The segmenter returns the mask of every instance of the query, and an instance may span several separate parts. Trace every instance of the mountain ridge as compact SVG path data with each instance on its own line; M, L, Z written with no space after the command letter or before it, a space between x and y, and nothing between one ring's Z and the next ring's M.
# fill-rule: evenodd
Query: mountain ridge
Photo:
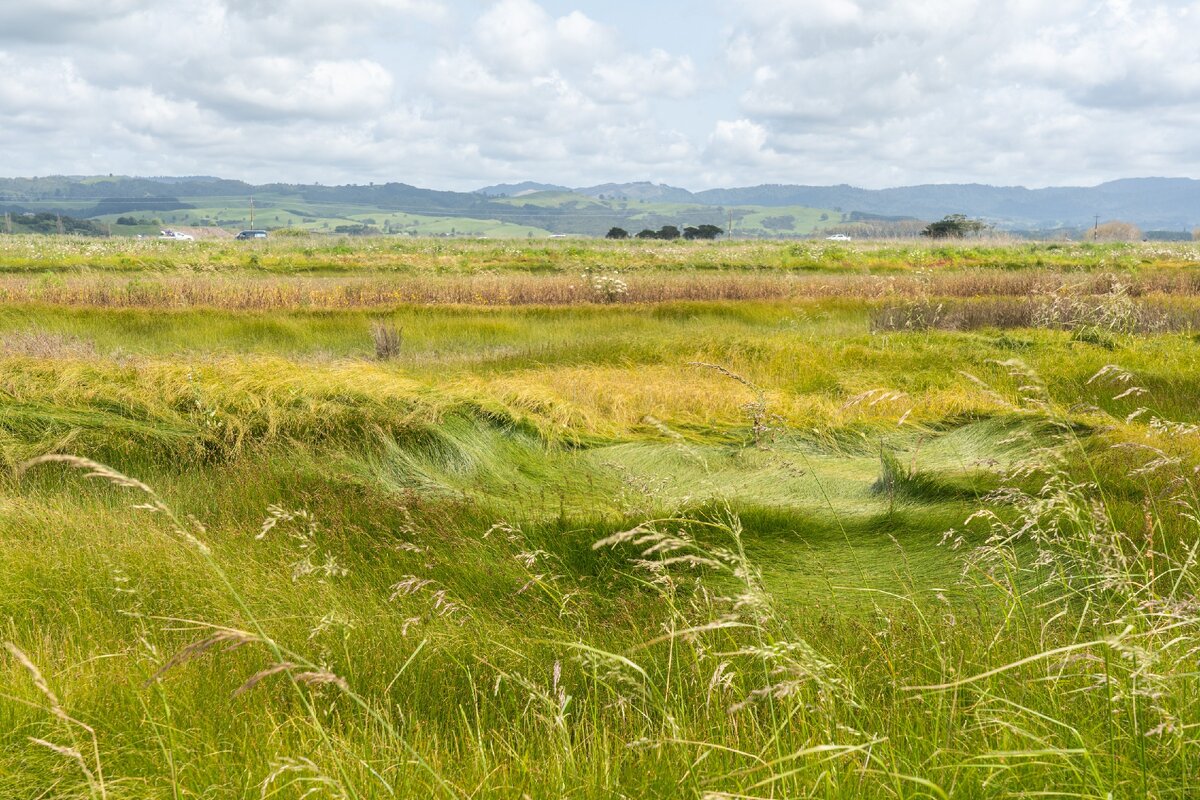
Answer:
M1112 180L1091 186L1055 186L1031 189L1020 185L1001 186L979 183L920 184L880 189L865 189L849 185L761 184L754 186L710 189L693 192L679 187L646 182L614 183L572 189L575 193L593 197L603 194L609 198L691 203L709 206L801 206L890 216L903 215L933 220L952 213L963 213L1008 227L1029 226L1051 228L1085 225L1098 216L1123 219L1148 227L1187 228L1200 223L1200 180L1183 177L1137 177Z
M359 206L397 214L500 220L560 233L603 234L606 226L723 223L731 213L735 219L776 209L825 210L829 225L854 214L934 220L955 212L981 218L1002 230L1044 230L1089 228L1097 218L1126 220L1147 229L1188 230L1200 224L1200 180L1182 177L1129 177L1088 186L1030 188L976 183L928 184L869 190L849 185L766 184L696 191L649 181L601 184L574 188L532 181L486 186L472 192L434 190L399 182L336 185L271 183L257 184L216 177L47 176L35 178L0 178L0 211L64 213L92 219L121 211L235 205L253 197L279 205L289 198L314 206ZM772 219L794 215L793 211L773 213Z

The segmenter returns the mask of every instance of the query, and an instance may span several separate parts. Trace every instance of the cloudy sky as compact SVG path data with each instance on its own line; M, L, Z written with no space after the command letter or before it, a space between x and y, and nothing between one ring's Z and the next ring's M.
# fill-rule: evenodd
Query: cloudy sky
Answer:
M1200 0L476 0L0 0L0 175L62 174L217 175L260 181L343 183L393 180L452 190L526 179L574 185L649 179L694 189L763 183L847 183L874 188L918 183L974 181L1033 186L1094 183L1113 178L1152 175L1200 177Z

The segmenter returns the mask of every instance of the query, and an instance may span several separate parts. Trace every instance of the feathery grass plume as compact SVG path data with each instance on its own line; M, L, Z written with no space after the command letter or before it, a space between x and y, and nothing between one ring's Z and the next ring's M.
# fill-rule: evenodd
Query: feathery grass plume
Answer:
M132 489L145 495L148 499L147 503L133 506L135 508L163 514L171 521L174 531L181 539L204 555L211 555L210 547L193 531L194 527L201 536L204 532L203 526L196 520L190 520L190 525L182 521L167 505L151 487L139 480L130 477L108 466L89 459L67 454L47 454L25 462L18 467L18 475L22 475L30 469L39 465L55 463L62 464L72 468L85 471L85 478L102 480L119 487Z
M265 539L274 531L280 531L299 550L302 557L292 563L292 580L297 581L306 576L317 575L324 579L344 577L350 572L340 562L334 553L322 548L320 538L321 527L311 513L305 510L288 510L276 504L268 505L268 515L264 520L255 539L260 541Z
M493 686L493 694L498 694L504 682L523 691L529 713L558 737L561 746L569 747L569 729L572 715L570 709L574 698L562 683L561 662L556 660L552 669L549 682L545 683L516 670L506 670L486 661L482 662L495 669L496 676Z
M992 494L988 506L974 513L968 521L985 520L991 533L967 560L967 570L982 569L992 586L1005 588L1013 611L1030 602L1063 609L1055 618L1066 616L1070 608L1082 609L1071 642L1056 648L1043 648L1010 663L935 686L913 687L912 691L949 691L970 684L987 683L1007 673L1038 669L1052 686L1084 678L1089 685L1084 691L1103 692L1111 712L1132 706L1135 737L1177 736L1181 728L1178 708L1165 700L1178 697L1181 684L1188 680L1181 665L1200 652L1200 610L1193 601L1200 584L1194 568L1200 535L1193 470L1182 470L1168 484L1178 505L1154 503L1149 495L1143 503L1144 533L1137 535L1123 524L1114 503L1074 435L1065 411L1048 398L1042 406L1048 415L1059 420L1053 440L1040 450L1060 450L1059 459L1039 458L1037 467L1046 477L1035 493L1010 484ZM1137 477L1181 467L1180 461L1149 445L1152 461L1130 472ZM1134 376L1117 366L1106 365L1088 383L1129 386ZM1196 544L1156 545L1155 532L1165 527L1187 530ZM1073 451L1091 468L1092 481L1080 480L1071 473L1076 463L1064 455ZM1083 630L1119 629L1117 633L1080 641ZM1016 466L1014 476L1029 475L1029 467ZM1028 379L1030 371L1022 365L1013 371ZM1117 442L1116 448L1129 449L1130 443ZM1168 573L1175 577L1168 583L1162 580Z
M652 702L650 678L645 669L627 656L611 652L580 642L566 642L562 644L574 651L573 660L579 665L581 674L608 691L611 697L604 708L615 712L623 719L629 718L636 708Z
M521 526L502 521L493 524L483 535L484 540L496 533L504 533L503 538L512 549L512 558L526 571L527 581L515 592L519 596L535 590L537 598L544 598L552 604L559 618L565 618L575 613L575 602L581 593L578 588L562 588L568 583L562 558L532 544Z
M738 714L764 702L773 709L776 703L801 702L814 694L823 703L849 703L849 695L833 663L821 657L809 643L791 634L776 612L774 595L764 586L761 572L745 553L741 520L727 508L712 520L669 519L652 521L632 529L615 533L592 544L594 549L629 546L639 553L632 563L650 576L646 584L659 591L673 613L667 632L640 645L639 649L669 642L673 648L689 642L696 651L697 663L715 663L708 684L710 694L716 686L732 687L738 681L745 695L727 707L730 714ZM710 571L734 580L728 594L710 595L702 589L700 601L681 605L681 583L673 573L677 570ZM728 540L728 547L701 541L690 531L691 526ZM706 636L723 635L726 648L701 644Z
M218 629L213 634L184 646L166 661L149 680L147 684L159 681L170 671L187 664L205 655L211 651L230 652L246 645L264 643L263 637L236 629Z
M9 653L27 672L35 688L47 701L47 707L51 714L63 722L72 723L71 719L63 709L60 701L47 682L40 670L26 654L12 642L5 642L4 647Z
M284 661L273 664L255 673L233 692L233 697L238 697L250 691L267 678L280 673L290 671L296 669L298 665L291 662Z
M100 753L99 740L93 727L70 716L64 709L61 702L38 667L21 649L11 642L4 642L4 648L17 663L25 670L38 693L46 700L45 710L58 721L72 742L69 746L54 743L38 737L28 737L30 742L50 750L74 762L80 769L88 785L90 797L107 800L107 788ZM93 768L80 750L75 741L75 729L82 730L91 742Z
M765 390L744 377L721 365L697 361L688 363L689 366L712 370L744 386L754 394L754 399L741 407L749 418L755 447L762 450L770 449L770 442L783 418L779 415L771 412L769 406Z
M467 618L464 606L451 596L447 588L438 586L435 580L408 574L390 587L389 602L395 602L401 598L422 595L426 600L425 608L421 615L410 618L409 624L437 618L453 619L460 625L466 624ZM405 630L410 626L406 623Z
M281 673L289 673L294 680L302 685L313 686L332 685L344 692L349 693L351 689L345 680L328 670L320 670L306 669L295 663L286 661L273 664L261 670L253 675L234 691L233 696L238 697L249 692L265 679Z
M850 398L841 406L842 411L861 405L869 407L895 402L909 398L909 394L905 392L883 388L877 388L862 392Z
M320 767L310 759L302 758L280 758L275 760L272 770L264 779L260 785L260 799L265 800L278 795L290 787L294 787L300 798L318 797L323 795L331 800L349 800L352 796L347 791L342 782L324 773Z

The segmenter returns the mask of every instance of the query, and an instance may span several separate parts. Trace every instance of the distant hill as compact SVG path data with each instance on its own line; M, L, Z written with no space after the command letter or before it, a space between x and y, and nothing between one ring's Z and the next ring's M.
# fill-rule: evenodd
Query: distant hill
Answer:
M63 214L111 226L115 233L133 235L158 225L239 228L251 227L251 199L254 205L254 226L300 229L331 233L352 228L391 234L509 237L533 237L563 234L601 236L614 226L634 232L647 228L711 224L725 227L732 216L739 235L780 237L809 235L824 225L842 221L838 213L822 209L791 209L786 213L763 214L753 208L729 210L697 202L688 191L646 183L592 187L582 192L546 184L525 183L494 186L475 192L438 191L399 183L336 186L277 184L256 185L210 177L170 178L52 176L36 178L0 179L0 212ZM118 224L120 216L138 218L138 227Z
M486 187L476 190L476 193L491 197L513 197L531 193L548 191L555 192L571 192L570 188L562 186L527 181L522 183L512 184L500 184Z
M869 191L845 185L828 187L773 185L734 189L716 189L695 193L696 202L717 205L805 205L884 215L904 215L934 220L950 213L964 213L998 223L1003 227L1030 227L1049 228L1087 225L1097 214L1103 219L1121 218L1146 228L1183 229L1200 223L1200 181L1183 178L1141 178L1113 181L1093 187L1057 187L1031 190L1021 187L999 187L977 184L938 184Z
M644 183L613 184L575 189L578 194L728 207L757 206L777 207L792 206L833 209L847 214L855 212L894 218L938 219L950 213L963 213L993 222L1004 228L1034 227L1047 229L1088 225L1097 214L1103 219L1125 219L1146 228L1183 229L1200 224L1200 181L1184 178L1134 178L1109 182L1093 187L1056 187L1032 190L1022 187L1001 187L979 184L933 184L877 190L870 190L847 186L763 185L752 187L708 190L693 193L677 187Z
M154 211L163 212L194 208L190 204L181 202L176 197L165 197L147 198L103 198L96 205L85 214L89 217L97 217L108 215L123 214L127 212L148 210L152 207Z
M0 212L62 214L112 225L117 214L136 214L150 222L234 228L247 226L253 197L256 224L331 232L340 226L365 225L382 232L433 235L541 236L554 233L601 235L614 226L633 231L665 225L733 224L736 235L773 237L804 236L847 223L869 220L934 220L951 213L963 213L1015 232L1089 228L1095 218L1128 220L1148 231L1183 232L1200 224L1200 181L1184 178L1133 178L1093 186L1032 189L971 184L937 184L870 190L849 186L768 185L699 191L648 182L609 183L575 189L535 182L500 184L469 192L438 191L400 183L334 186L287 184L256 185L214 177L51 176L0 179Z
M678 203L703 203L692 193L687 190L662 184L655 184L646 182L619 184L610 183L590 187L575 189L576 193L591 197L605 197L610 199L639 200Z

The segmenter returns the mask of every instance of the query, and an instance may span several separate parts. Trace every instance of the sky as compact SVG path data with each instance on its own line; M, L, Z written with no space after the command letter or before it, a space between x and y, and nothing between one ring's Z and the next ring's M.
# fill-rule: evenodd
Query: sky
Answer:
M999 185L1086 185L1133 176L1200 177L1200 0L415 0L0 0L0 176L59 174L214 175L256 182L362 183L396 181L434 188L468 190L495 183L530 180L574 186L646 180L694 189L767 183L848 184L872 188L929 183L978 182Z

